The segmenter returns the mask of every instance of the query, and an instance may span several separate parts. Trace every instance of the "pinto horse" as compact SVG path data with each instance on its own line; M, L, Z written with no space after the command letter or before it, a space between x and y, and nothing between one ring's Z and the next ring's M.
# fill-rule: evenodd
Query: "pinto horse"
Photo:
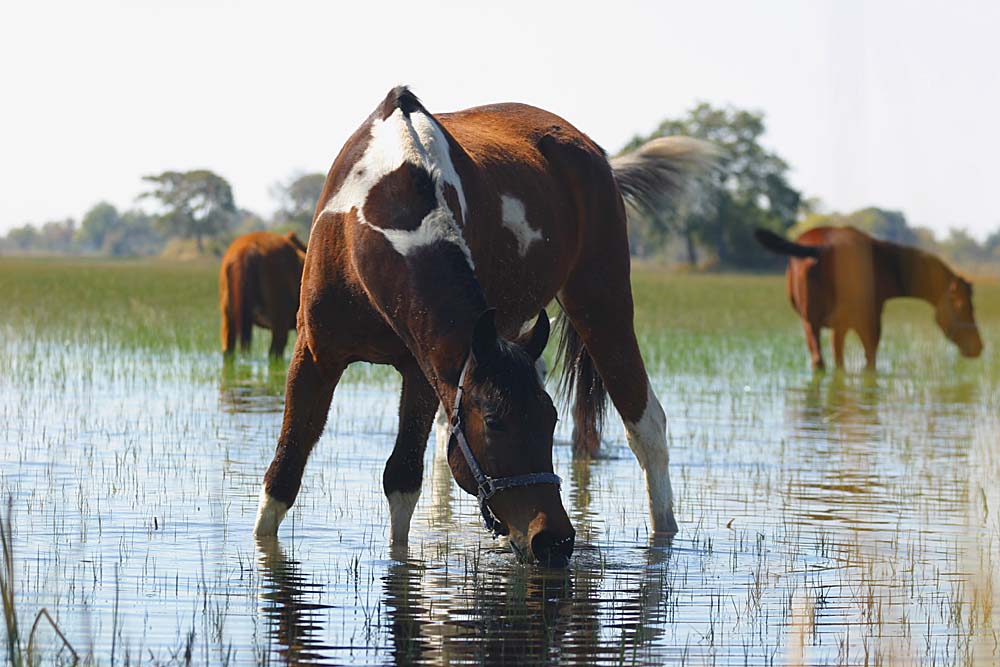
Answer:
M929 303L935 308L935 320L947 338L957 345L963 357L978 357L983 347L974 316L971 284L948 268L939 258L915 248L877 239L853 227L816 227L800 235L794 243L766 230L758 229L755 234L759 242L767 249L790 257L787 272L787 290L793 308L800 314L814 369L822 369L824 365L820 344L821 327L832 328L832 347L836 368L844 367L844 339L849 329L856 331L864 347L867 368L874 370L882 330L881 313L886 300L897 297L917 297Z
M303 276L297 338L287 381L285 414L274 458L265 474L254 534L271 537L298 494L308 455L322 432L336 384L349 363L361 361L393 365L402 375L398 436L384 470L383 487L389 503L393 546L405 546L422 481L424 451L438 404L445 406L452 426L447 461L460 488L477 497L488 528L508 537L518 556L556 566L568 562L576 535L561 502L552 464L552 437L558 415L534 368L550 333L543 307L558 298L568 325L563 344L576 394L575 417L585 425L580 434L594 434L606 390L624 421L628 441L646 475L653 531L676 533L663 411L650 386L634 333L624 195L638 206L654 206L664 197L682 190L689 175L704 165L711 151L705 144L684 138L660 139L611 164L601 148L559 116L523 104L498 104L433 116L405 86L392 91L345 144L329 171L315 214Z
M273 331L269 354L278 357L283 355L289 331L295 328L301 280L306 251L306 247L292 231L283 236L268 232L255 232L236 237L223 256L219 277L222 350L228 356L234 352L238 337L242 349L249 350L254 324Z

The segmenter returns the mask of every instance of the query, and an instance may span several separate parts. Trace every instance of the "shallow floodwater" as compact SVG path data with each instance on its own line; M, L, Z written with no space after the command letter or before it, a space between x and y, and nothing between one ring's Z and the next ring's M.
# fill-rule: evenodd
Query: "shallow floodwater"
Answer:
M779 302L762 331L676 332L642 319L641 336L657 393L667 411L679 533L671 542L650 540L643 480L615 415L608 420L603 458L587 463L572 460L567 417L558 425L555 470L564 478L563 499L577 530L577 551L565 572L521 565L482 529L474 499L459 491L431 441L408 553L390 553L381 475L396 432L398 381L391 369L353 366L336 392L328 426L310 461L301 495L274 542L257 544L251 534L259 487L280 429L285 367L253 355L225 369L215 352L115 344L102 335L52 340L8 323L0 345L0 497L10 497L17 609L24 639L38 609L46 606L76 650L99 663L288 664L706 664L993 665L1000 662L1000 401L997 360L992 344L978 361L963 361L930 324L930 310L918 304L894 311L878 373L812 373L806 369L804 344L775 278L757 286ZM47 661L70 661L53 632L42 624L34 648ZM987 344L1000 335L1000 318L980 317ZM858 369L861 353L853 342L848 365Z

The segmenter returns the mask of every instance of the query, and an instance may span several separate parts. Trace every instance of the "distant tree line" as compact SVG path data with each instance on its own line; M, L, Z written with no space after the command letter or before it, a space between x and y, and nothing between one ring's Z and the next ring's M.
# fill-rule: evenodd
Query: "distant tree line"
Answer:
M170 171L143 177L148 187L137 199L150 206L120 211L110 203L98 202L78 221L71 219L48 222L38 225L28 224L12 229L0 239L0 254L65 254L128 257L161 255L184 256L222 253L234 237L244 233L268 229L280 232L296 231L302 239L307 239L314 208L325 180L324 174L306 174L293 177L274 186L271 193L280 204L270 220L236 206L231 186L226 179L208 170L195 170L186 172Z
M621 151L627 152L656 137L681 134L707 140L720 149L717 166L694 183L689 194L677 207L652 217L632 210L628 221L632 256L702 269L766 270L783 266L784 260L765 251L753 240L753 230L760 226L791 237L817 225L851 225L883 238L936 251L954 263L973 268L1000 267L1000 227L982 244L961 229L953 229L941 240L928 229L910 226L901 212L872 207L845 214L822 211L821 203L807 198L789 182L789 164L761 143L766 131L764 114L730 107L718 108L701 102L680 118L664 120L651 134L634 137ZM144 177L147 188L138 199L147 206L120 211L104 201L93 206L79 222L69 219L19 227L0 238L0 253L79 254L121 256L221 254L235 235L269 228L279 232L294 230L305 239L326 177L319 173L300 174L275 185L271 192L279 206L269 220L237 206L230 183L207 169L184 172L170 171Z

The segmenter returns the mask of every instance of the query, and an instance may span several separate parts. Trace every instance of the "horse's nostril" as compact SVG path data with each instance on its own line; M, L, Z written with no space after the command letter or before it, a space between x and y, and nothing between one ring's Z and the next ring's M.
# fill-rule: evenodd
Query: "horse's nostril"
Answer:
M531 551L535 558L540 564L551 567L565 567L568 563L574 549L575 537L575 532L571 531L568 535L560 535L550 530L541 530L531 538Z

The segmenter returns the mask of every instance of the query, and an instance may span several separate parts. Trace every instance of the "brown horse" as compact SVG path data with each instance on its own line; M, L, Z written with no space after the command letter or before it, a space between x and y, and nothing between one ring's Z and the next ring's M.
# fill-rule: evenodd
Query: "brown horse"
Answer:
M347 365L360 360L394 366L402 376L399 431L383 475L394 545L405 545L422 481L424 450L438 404L445 405L453 425L448 461L458 486L477 497L487 526L508 537L518 555L556 565L568 562L575 534L560 500L558 479L552 472L552 436L557 413L533 366L546 344L550 324L542 309L557 298L569 323L563 347L577 390L575 415L591 434L603 409L605 387L625 423L627 439L646 474L653 531L675 533L663 410L651 389L634 334L624 194L638 205L655 206L663 195L681 190L689 172L704 165L710 150L691 139L658 140L612 165L599 146L560 117L527 105L499 104L433 116L407 88L395 88L344 145L330 170L316 212L303 276L297 338L287 380L285 416L274 459L265 476L254 533L272 536L299 491L307 457L323 429L335 387ZM524 331L523 344L509 342Z
M306 247L292 231L283 236L268 232L256 232L243 235L234 240L223 257L219 275L222 347L224 354L230 355L235 351L237 336L244 351L250 348L253 324L272 330L272 339L269 352L271 356L282 357L286 345L289 331L295 328L301 280L306 251Z
M793 307L801 316L813 367L821 370L824 366L820 345L821 327L832 328L832 346L836 368L843 368L844 335L851 329L857 332L864 347L867 369L875 369L877 348L881 335L881 313L886 300L897 297L915 297L925 300L935 308L935 319L947 338L957 345L962 355L975 358L981 353L982 344L974 317L971 284L953 272L939 258L918 249L876 239L853 227L816 227L799 236L794 243L762 228L756 231L757 240L771 251L790 256L787 272L787 291Z

